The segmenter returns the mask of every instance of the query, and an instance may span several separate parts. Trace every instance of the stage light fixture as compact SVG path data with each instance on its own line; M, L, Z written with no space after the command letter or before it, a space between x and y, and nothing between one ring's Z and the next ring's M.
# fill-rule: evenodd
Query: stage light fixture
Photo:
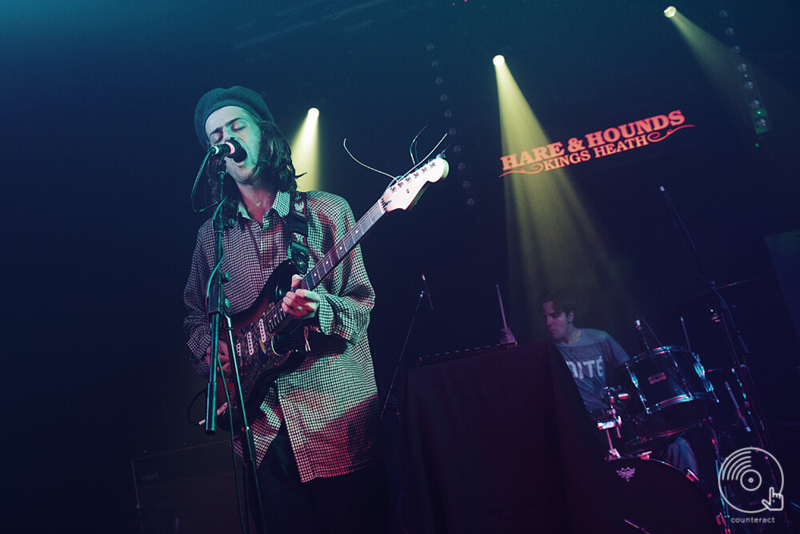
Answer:
M495 66L499 66L505 64L505 60L504 56L500 55L496 55L493 59L493 63Z
M308 111L301 127L291 143L292 157L295 168L299 174L306 173L298 180L298 188L304 191L317 190L321 189L319 166L319 136L318 129L319 109L311 107Z
M676 8L674 6L670 6L664 10L664 14L667 18L671 18L674 17L677 12Z

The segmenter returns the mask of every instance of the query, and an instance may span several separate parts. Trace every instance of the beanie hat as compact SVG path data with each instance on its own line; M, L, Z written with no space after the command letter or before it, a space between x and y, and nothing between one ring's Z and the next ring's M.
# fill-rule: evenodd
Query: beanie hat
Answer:
M204 149L210 145L205 132L205 123L207 119L214 111L227 106L237 106L243 108L257 118L274 124L274 119L263 99L259 94L252 90L241 86L235 86L226 89L219 88L213 89L202 96L197 105L194 117L194 122L197 136Z

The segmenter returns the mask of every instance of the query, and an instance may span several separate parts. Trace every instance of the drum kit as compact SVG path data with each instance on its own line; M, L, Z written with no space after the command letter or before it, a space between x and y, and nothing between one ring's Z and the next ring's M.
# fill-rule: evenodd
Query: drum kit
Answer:
M728 304L720 291L749 286L750 280L719 287L709 276L699 258L694 242L668 192L661 186L661 191L675 223L686 239L707 290L689 301L695 304L700 297L705 301L703 316L709 312L730 360L723 369L711 369L722 374L724 410L718 408L720 402L699 358L692 350L682 314L681 321L688 348L662 345L651 328L647 326L659 346L650 350L640 322L636 322L642 345L642 352L621 366L614 387L606 388L604 399L608 407L603 416L595 419L598 430L604 432L608 447L605 466L618 499L628 531L648 534L687 533L730 534L734 532L764 532L764 523L752 530L738 522L733 510L747 514L763 510L774 513L767 519L776 519L781 532L791 532L791 521L783 507L770 507L774 494L783 491L782 471L775 460L765 449L771 448L747 359L749 354ZM714 482L699 478L697 473L651 458L652 452L693 433L705 435L701 440L710 450ZM755 491L769 487L769 502ZM765 454L742 455L748 448ZM734 440L734 426L744 431ZM723 421L731 423L724 429L717 424ZM755 464L739 463L740 457ZM736 441L744 442L744 447L736 448ZM733 470L741 476L728 477ZM735 460L735 469L731 469L730 460ZM727 440L724 452L720 444ZM751 468L760 463L759 471ZM747 508L755 501L756 508Z
M663 345L642 316L636 323L642 351L619 368L616 376L610 376L604 399L607 409L595 421L607 444L606 468L618 495L625 521L631 532L660 533L755 533L740 519L752 519L754 513L767 512L780 533L792 531L792 522L783 506L783 473L777 461L767 450L772 449L748 361L750 355L723 292L739 301L751 300L754 294L762 306L771 290L763 279L750 279L719 287L703 273L708 290L686 301L673 311L673 317L680 315L686 346ZM686 314L692 322L710 325L690 341L684 320ZM745 471L733 469L733 474L750 473L751 477L730 477L732 461L742 458L752 462ZM693 346L705 351L716 365L707 372ZM667 454L676 450L692 461L678 462ZM655 343L655 349L648 345L642 320ZM773 506L773 489L782 505Z
M733 426L749 432L748 422L736 397L745 391L733 369L713 369L717 372L728 371L722 393L723 408L699 356L689 349L679 346L660 346L650 349L645 340L642 352L621 366L612 381L615 386L605 388L604 401L607 406L604 415L595 418L596 426L603 434L608 447L605 466L629 531L650 534L670 533L729 534L740 527L731 523L731 509L740 510L733 502L751 490L727 486L718 485L716 480L701 480L700 474L684 467L683 471L661 459L653 459L653 451L665 451L669 443L691 432L708 457L705 476L717 478L725 468L726 452L720 450L721 435L717 432L718 422L724 422L725 433ZM763 469L765 477L771 475L767 466ZM737 389L734 395L730 383Z
M610 454L619 458L614 442L626 453L638 453L653 445L656 440L669 437L682 432L705 420L718 400L698 356L687 349L677 346L664 346L649 350L636 356L621 367L616 381L619 385L613 388L607 388L607 402L613 415L610 419L612 426L607 419L599 422L611 441ZM616 429L616 437L612 440L610 431Z
M653 450L671 438L707 420L718 400L698 356L687 349L677 346L664 346L648 350L631 359L620 368L616 382L620 385L605 388L606 415L596 421L598 429L604 432L608 445L606 467L621 505L626 525L634 532L650 533L719 533L724 523L722 514L718 513L699 483L698 475L687 469L683 474L678 468L650 457Z

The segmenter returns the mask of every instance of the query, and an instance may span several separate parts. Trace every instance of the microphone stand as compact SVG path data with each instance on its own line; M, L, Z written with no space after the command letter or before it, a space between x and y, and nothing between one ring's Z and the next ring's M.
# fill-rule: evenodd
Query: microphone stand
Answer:
M391 402L394 407L397 415L398 398L392 395L396 380L407 346L414 324L417 315L419 311L421 302L426 295L426 291L421 291L411 320L403 346L400 353L389 388L388 387L386 398L379 417L382 419L389 403Z
M221 270L224 253L223 237L225 222L222 217L221 208L214 214L215 252L215 267L210 278L207 299L207 310L211 331L211 361L207 391L205 430L206 435L214 435L216 432L217 369L224 380L218 352L223 322L227 338L228 350L231 367L231 378L234 382L237 397L242 403L242 428L239 436L241 441L243 459L246 470L250 471L258 503L263 532L266 532L264 513L257 473L254 440L245 409L238 367L238 361L232 331L232 325L229 313L229 301L225 296L223 284L229 281L229 275ZM219 180L219 205L222 206L224 199L223 187L225 174L224 166L217 173ZM243 532L246 532L246 518L240 516ZM236 431L231 421L232 438ZM230 403L227 412L232 415Z

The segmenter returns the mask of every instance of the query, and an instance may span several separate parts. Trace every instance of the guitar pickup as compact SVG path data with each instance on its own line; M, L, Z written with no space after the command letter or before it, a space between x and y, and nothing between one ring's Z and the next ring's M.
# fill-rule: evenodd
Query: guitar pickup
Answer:
M251 332L248 332L246 336L248 347L248 353L251 357L255 352L255 350L253 341L253 337Z

